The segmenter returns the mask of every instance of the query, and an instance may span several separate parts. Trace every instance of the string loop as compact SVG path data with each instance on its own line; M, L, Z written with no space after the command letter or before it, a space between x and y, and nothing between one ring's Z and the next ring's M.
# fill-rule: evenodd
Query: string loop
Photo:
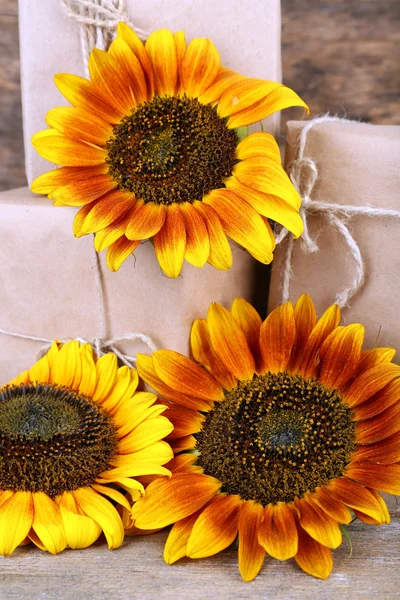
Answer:
M290 166L289 175L292 182L298 191L302 199L301 207L299 212L304 224L304 230L300 240L301 249L306 253L313 253L319 250L317 243L311 237L308 226L308 217L315 215L324 215L327 219L329 224L342 238L346 244L354 262L354 269L352 282L349 286L336 294L335 303L342 308L348 305L349 301L362 287L365 281L365 264L359 246L346 223L353 217L359 215L374 217L400 218L400 211L392 209L380 209L369 205L359 206L321 201L311 196L318 177L318 167L312 158L304 156L309 132L312 128L321 123L334 122L353 122L342 118L325 115L324 116L308 121L301 131L299 138L299 145L297 158ZM294 249L294 237L287 229L282 228L275 239L277 244L288 238L284 260L282 294L282 304L290 299L290 286L293 275L292 260Z

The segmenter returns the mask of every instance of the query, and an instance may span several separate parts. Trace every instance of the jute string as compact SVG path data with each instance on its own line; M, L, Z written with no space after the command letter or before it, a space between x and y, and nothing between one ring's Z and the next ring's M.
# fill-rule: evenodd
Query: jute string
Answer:
M74 339L82 343L90 343L99 358L108 352L112 352L117 356L121 363L131 368L136 365L136 357L127 354L121 351L116 345L123 342L139 340L149 347L151 352L155 352L157 348L151 337L139 332L128 333L108 339L107 334L104 285L98 253L93 248L94 254L93 263L98 303L99 331L99 335L90 341L80 338L71 338L60 340L63 344ZM45 355L49 350L54 340L43 337L33 336L3 329L0 328L0 333L6 336L39 342L44 344L39 350L37 356L38 359Z
M124 0L60 0L62 6L67 15L80 25L82 56L87 77L88 75L88 60L91 51L96 47L107 50L114 37L117 24L122 21L128 24L137 34L141 40L145 40L150 34L129 22L125 7ZM125 366L132 367L136 365L136 358L120 351L116 344L128 341L141 340L153 353L157 348L152 339L148 336L139 332L128 333L109 339L107 337L105 302L105 295L100 263L98 254L94 249L94 271L97 294L99 318L99 335L89 342L81 338L73 338L83 343L90 343L99 358L107 352L113 352ZM46 344L38 351L38 359L46 354L54 341L43 337L33 336L0 328L0 333L6 336L40 342ZM71 339L61 340L63 344Z
M98 48L107 50L115 35L115 30L118 23L122 21L129 25L137 34L140 39L144 40L149 37L149 33L130 22L127 13L124 0L60 0L62 6L67 16L76 21L80 27L80 38L83 62L86 76L89 77L88 64L89 55L94 48Z
M336 294L335 301L341 308L347 306L350 300L362 287L365 281L365 264L359 247L348 225L348 221L354 216L363 215L371 217L379 217L400 218L400 210L376 208L370 205L357 206L349 204L327 202L311 197L315 184L318 178L318 169L314 159L304 156L310 130L321 123L336 122L353 122L342 118L326 115L310 121L302 128L299 139L299 145L297 158L289 167L289 174L292 182L298 191L302 199L300 212L304 225L304 231L300 241L301 248L306 253L319 252L319 247L309 234L308 221L309 216L322 215L327 219L328 223L342 238L346 244L354 262L354 266L351 284L346 288ZM283 228L277 236L277 244L287 239L286 251L284 261L282 291L282 304L290 299L290 286L293 275L292 261L295 244L294 237L287 229Z

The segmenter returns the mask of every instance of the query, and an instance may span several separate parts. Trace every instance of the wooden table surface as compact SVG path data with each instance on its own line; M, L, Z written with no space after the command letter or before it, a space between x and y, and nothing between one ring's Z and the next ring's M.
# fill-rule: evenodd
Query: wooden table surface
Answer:
M211 599L215 598L256 599L295 599L316 597L320 600L353 599L391 600L400 597L400 510L392 503L392 525L375 528L358 522L350 526L354 555L349 559L349 546L347 540L334 554L335 568L328 582L316 580L301 572L293 561L282 563L271 559L265 561L264 569L253 583L246 584L241 581L237 568L237 551L232 548L211 559L182 561L172 567L162 562L162 550L165 532L150 536L128 539L122 548L110 553L101 542L84 551L66 551L56 558L31 547L20 548L11 558L0 560L0 600L107 599ZM297 91L309 104L312 116L328 111L352 118L375 123L396 124L395 107L399 97L400 19L400 0L282 0L283 22L283 66L285 83ZM0 0L0 190L25 185L20 95L17 7L17 0ZM288 110L283 117L283 123L297 114Z

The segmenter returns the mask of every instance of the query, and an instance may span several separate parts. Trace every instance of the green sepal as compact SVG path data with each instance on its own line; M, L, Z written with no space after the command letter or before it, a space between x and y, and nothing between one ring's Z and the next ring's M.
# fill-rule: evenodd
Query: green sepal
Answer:
M245 139L247 136L249 132L249 127L247 126L243 126L235 129L235 131L238 137L239 141L239 142Z
M351 538L349 534L346 526L342 524L339 524L339 526L343 536L348 540L350 549L349 552L348 558L351 558L352 556L352 543Z

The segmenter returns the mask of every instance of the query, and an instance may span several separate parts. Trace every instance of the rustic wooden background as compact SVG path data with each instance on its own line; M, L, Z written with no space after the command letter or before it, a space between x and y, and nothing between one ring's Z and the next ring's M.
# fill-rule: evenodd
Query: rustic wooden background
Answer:
M350 559L347 541L335 553L335 570L327 582L318 581L300 572L292 560L284 563L268 559L262 573L251 585L242 583L237 573L236 550L232 548L214 558L200 561L183 561L171 568L164 565L161 558L165 532L143 539L129 539L121 549L111 553L100 543L83 552L67 551L58 559L30 547L20 548L12 558L0 560L0 599L48 600L89 598L104 599L211 599L216 598L293 600L314 597L324 600L375 598L385 600L400 598L400 510L392 498L392 525L379 528L356 523L350 527L354 555ZM282 40L284 82L298 92L309 104L312 116L328 111L335 114L374 123L389 124L399 123L399 115L395 116L395 107L399 100L400 60L400 0L282 0L283 24ZM17 0L0 0L0 191L25 184L20 94ZM283 124L292 116L289 109L283 116Z
M298 92L310 106L312 116L328 111L335 114L374 123L389 124L399 123L399 112L396 121L395 108L399 101L400 77L400 0L282 0L282 53L284 82ZM17 0L0 0L0 190L9 189L25 184L20 91L18 33ZM298 117L298 113L289 110L283 114L283 125L291 116Z

